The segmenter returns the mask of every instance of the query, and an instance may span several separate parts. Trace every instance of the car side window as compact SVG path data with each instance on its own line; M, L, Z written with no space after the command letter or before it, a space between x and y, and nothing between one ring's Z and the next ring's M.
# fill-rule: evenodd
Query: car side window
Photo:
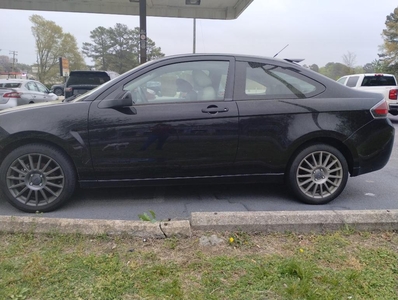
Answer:
M37 83L35 83L39 91L43 93L48 93L48 89L43 85L39 83L35 82Z
M324 89L323 85L303 75L297 70L293 68L279 66L268 64L253 62L238 62L240 73L238 81L242 81L237 84L238 92L237 100L242 99L287 99L306 98L311 97L323 91Z
M355 87L358 81L359 77L360 76L350 76L347 81L346 85L349 87Z
M345 82L347 78L348 77L343 77L339 79L338 78L337 82L343 84L343 86Z
M29 81L26 85L26 88L31 91L39 91L39 90L35 84L35 83L30 81L30 83Z
M125 84L122 90L131 92L134 104L196 101L208 101L224 99L224 94L226 86L226 82L229 65L229 61L193 61L189 62L177 63L164 66L151 71Z

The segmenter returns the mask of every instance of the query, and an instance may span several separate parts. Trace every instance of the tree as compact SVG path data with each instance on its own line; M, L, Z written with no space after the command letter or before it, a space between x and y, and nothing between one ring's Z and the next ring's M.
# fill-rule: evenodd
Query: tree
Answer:
M356 61L356 54L353 53L349 51L345 54L342 56L343 62L349 69L349 73L345 75L353 74L354 72Z
M393 73L398 73L398 7L395 8L393 13L387 15L385 24L387 28L383 30L382 35L384 42L382 49L382 53L379 55L383 61L383 67L384 71L387 71Z
M319 68L317 64L313 64L309 66L310 69L316 72L319 72Z
M9 57L4 55L1 55L0 58L0 71L3 72L10 72L11 70L11 65Z
M86 56L91 58L95 64L96 68L107 70L111 70L122 73L139 65L140 57L140 35L139 28L130 29L124 24L117 23L113 28L98 27L89 33L92 43L85 42L83 45L82 51ZM155 42L148 38L147 39L147 57L149 61L164 56L160 47L156 47Z
M90 32L90 38L92 39L93 43L84 42L83 44L82 51L85 56L92 58L94 62L100 69L104 70L108 70L109 62L108 62L110 55L109 51L111 47L111 42L109 36L109 30L104 27L100 26Z
M53 21L49 21L38 15L32 15L29 20L33 23L32 32L35 39L37 56L38 72L37 76L39 81L49 84L54 82L59 81L59 57L65 57L69 59L70 65L75 68L80 69L85 67L84 61L78 50L76 40L70 33L64 33L61 27L57 25Z
M347 66L343 64L339 63L330 62L326 64L326 66L320 68L319 72L324 75L332 79L336 80L341 77L345 75L349 74L350 68Z

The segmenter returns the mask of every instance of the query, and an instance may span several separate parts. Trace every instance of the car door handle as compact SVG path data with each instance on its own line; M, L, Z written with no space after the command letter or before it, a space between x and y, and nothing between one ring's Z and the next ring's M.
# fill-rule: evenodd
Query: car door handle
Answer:
M230 110L227 108L218 108L218 107L214 105L210 105L212 106L209 106L205 109L200 110L204 113L214 114L219 113L227 112Z

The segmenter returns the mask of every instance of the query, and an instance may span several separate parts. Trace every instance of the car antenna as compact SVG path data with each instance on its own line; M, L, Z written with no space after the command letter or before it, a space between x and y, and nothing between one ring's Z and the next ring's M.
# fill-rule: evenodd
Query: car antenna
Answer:
M273 58L274 58L281 52L290 45L288 43L287 45L274 55Z

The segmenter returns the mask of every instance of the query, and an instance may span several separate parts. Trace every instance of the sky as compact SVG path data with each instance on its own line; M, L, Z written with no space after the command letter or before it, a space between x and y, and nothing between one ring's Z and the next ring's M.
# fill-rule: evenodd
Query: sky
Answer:
M274 0L256 0L235 20L210 20L196 19L196 53L230 53L256 55L272 57L283 48L288 45L277 57L282 58L303 58L306 65L317 64L320 68L330 62L343 62L342 56L350 52L356 56L356 65L364 65L378 58L379 46L383 44L382 31L385 27L386 16L393 12L398 5L397 0ZM125 24L130 28L139 27L139 16L133 16L33 11L0 9L0 55L10 55L10 51L18 51L18 63L32 64L36 63L35 41L31 31L32 24L29 20L30 15L37 14L54 22L61 27L65 33L70 33L77 39L78 47L82 47L83 42L91 42L89 32L100 26L113 27L118 23ZM155 42L165 55L193 53L193 19L147 17L147 36ZM91 64L90 58L86 58L86 63Z

